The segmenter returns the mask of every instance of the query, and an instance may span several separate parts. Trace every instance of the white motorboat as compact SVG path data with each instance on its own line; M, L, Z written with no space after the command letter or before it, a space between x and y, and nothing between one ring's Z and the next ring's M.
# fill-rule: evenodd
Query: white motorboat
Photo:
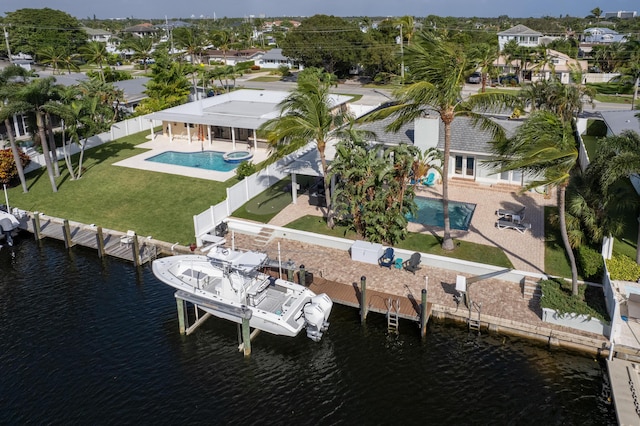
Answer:
M317 295L304 286L285 280L272 277L260 271L268 259L266 254L252 251L244 252L233 250L223 247L215 247L206 255L179 255L153 260L152 267L154 275L163 282L179 290L176 295L197 305L203 310L217 317L240 323L245 318L250 318L250 327L277 335L296 336L305 327L307 336L315 341L319 341L329 325L328 319L333 303L325 293Z
M0 210L0 239L4 238L8 246L13 246L13 237L17 232L20 224L17 218L13 214Z

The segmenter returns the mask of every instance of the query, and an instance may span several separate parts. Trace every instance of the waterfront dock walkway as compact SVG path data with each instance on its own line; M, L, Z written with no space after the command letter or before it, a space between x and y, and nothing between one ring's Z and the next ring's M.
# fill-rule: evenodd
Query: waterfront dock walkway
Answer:
M64 219L49 216L39 213L28 213L20 219L20 228L42 238L50 238L62 241L70 247L76 245L99 250L99 231L101 231L105 255L142 264L149 262L157 256L157 248L151 241L136 235L129 236L125 233L107 229L102 229L95 226L83 224L77 222L67 221L68 229ZM34 219L37 214L39 228L37 233ZM134 253L137 247L138 253L138 259L134 262ZM137 244L133 243L133 238L137 238Z

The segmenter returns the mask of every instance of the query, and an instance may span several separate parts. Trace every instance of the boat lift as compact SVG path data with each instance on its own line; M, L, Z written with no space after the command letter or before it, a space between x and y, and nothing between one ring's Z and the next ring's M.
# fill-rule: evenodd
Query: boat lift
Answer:
M207 311L201 318L198 311L202 307L220 312L238 318L239 340L239 345L238 350L244 352L245 357L251 355L251 341L261 331L255 328L252 333L249 325L252 314L251 309L244 307L235 307L209 300L186 292L179 289L175 294L177 306L180 333L189 335L209 318L213 315ZM188 324L187 302L194 304L196 321L191 325Z

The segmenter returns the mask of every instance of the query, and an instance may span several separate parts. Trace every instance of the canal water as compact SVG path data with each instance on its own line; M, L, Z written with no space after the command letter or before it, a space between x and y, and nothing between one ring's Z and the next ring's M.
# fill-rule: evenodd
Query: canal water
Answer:
M246 360L237 350L237 326L212 317L190 337L179 335L173 290L156 280L148 266L137 270L130 264L112 259L99 260L95 251L79 248L66 251L61 243L47 240L38 243L24 235L15 248L0 249L0 424L254 424L263 425L286 424L315 425L347 424L558 425L592 425L615 424L615 416L603 393L603 363L589 356L563 352L510 337L472 334L457 324L431 322L425 342L420 341L416 324L401 321L399 337L387 335L385 317L372 313L365 327L360 325L357 310L336 306L331 317L331 327L321 342L315 343L303 336L289 338L260 334L253 343L253 355Z

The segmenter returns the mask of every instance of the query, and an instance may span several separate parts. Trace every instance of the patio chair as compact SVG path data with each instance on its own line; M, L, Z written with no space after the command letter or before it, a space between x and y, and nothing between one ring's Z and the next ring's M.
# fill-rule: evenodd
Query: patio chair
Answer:
M502 209L497 209L496 214L500 218L498 219L509 220L517 222L524 219L526 206L523 206L522 208L516 211L512 210Z
M120 237L120 245L123 246L127 246L132 245L135 237L136 236L135 231L129 230L128 229L127 234L126 234Z
M430 187L434 185L435 183L435 173L431 173L427 175L427 177L423 180L423 184L426 186Z
M510 220L504 219L499 219L496 223L496 227L501 230L506 229L513 229L523 234L527 231L531 229L531 223L518 222Z
M387 247L389 248L386 248L383 254L379 259L378 262L381 267L384 267L391 268L394 263L394 249L391 247Z
M415 276L415 272L420 269L421 258L421 254L418 252L414 252L408 260L403 263L403 268L407 271L412 272Z

